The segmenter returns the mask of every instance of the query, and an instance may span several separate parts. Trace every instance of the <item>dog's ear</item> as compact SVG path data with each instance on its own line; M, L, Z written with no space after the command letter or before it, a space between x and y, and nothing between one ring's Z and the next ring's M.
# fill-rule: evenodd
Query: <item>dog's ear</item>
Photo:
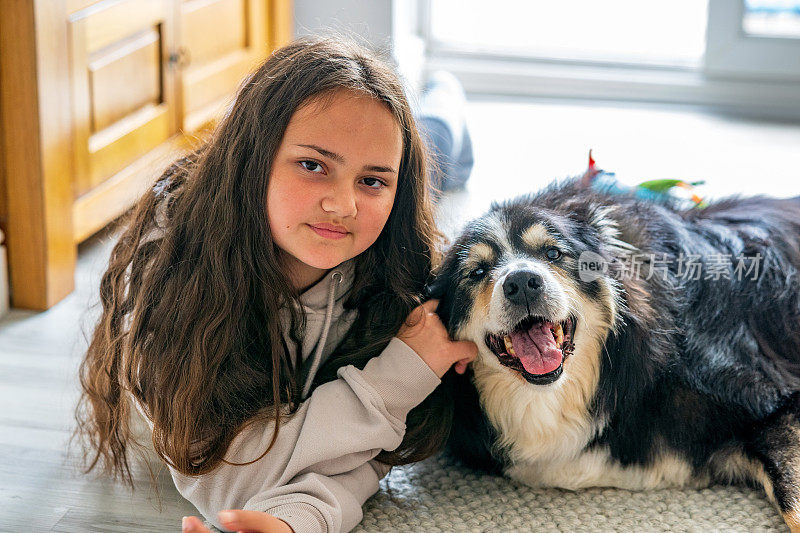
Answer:
M623 227L617 220L617 208L613 205L608 205L595 202L584 202L577 198L574 202L565 204L564 209L570 214L566 215L573 220L593 228L597 233L604 245L617 255L624 255L637 252L636 248L629 243L628 233L635 229Z
M425 299L441 299L445 294L447 282L446 276L441 274L437 276L432 275L426 284L424 289Z
M432 271L425 286L425 295L427 299L443 299L446 295L457 268L458 260L456 255L452 253L447 253L443 259L442 263Z
M449 291L450 287L450 277L448 269L439 269L436 275L432 275L424 289L425 297L426 300L435 299L439 300L436 312L446 327L449 327L449 323L452 312L452 295Z
M562 206L568 217L580 223L590 226L602 234L607 235L615 236L616 224L614 217L615 210L613 206L600 204L595 202L587 202L579 198L563 203Z

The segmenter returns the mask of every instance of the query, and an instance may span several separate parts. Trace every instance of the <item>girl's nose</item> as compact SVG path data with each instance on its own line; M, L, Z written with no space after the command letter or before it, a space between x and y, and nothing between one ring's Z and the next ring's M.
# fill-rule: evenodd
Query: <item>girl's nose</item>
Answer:
M327 212L335 214L341 217L355 217L357 212L355 191L349 186L344 185L331 187L322 200L322 209Z

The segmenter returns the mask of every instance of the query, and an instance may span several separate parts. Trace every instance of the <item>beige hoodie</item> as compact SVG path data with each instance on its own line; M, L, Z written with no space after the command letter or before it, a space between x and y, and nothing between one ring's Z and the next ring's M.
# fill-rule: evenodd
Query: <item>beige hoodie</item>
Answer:
M351 365L339 369L335 380L317 387L309 397L305 395L317 370L340 342L355 319L355 310L344 312L343 303L353 282L354 267L352 258L328 272L321 280L301 294L300 300L307 314L307 323L302 342L303 362L308 374L303 402L291 418L281 424L275 445L263 458L249 465L233 466L223 463L210 473L199 477L189 477L170 469L176 488L215 526L222 529L216 515L222 509L242 509L264 511L285 521L298 533L349 531L361 521L363 503L379 489L378 482L391 468L373 459L382 449L394 451L404 438L406 414L425 399L441 382L431 368L407 345L396 336L362 371ZM275 422L252 424L234 439L226 456L226 461L240 463L252 461L266 450L271 440ZM286 342L292 350L295 343Z

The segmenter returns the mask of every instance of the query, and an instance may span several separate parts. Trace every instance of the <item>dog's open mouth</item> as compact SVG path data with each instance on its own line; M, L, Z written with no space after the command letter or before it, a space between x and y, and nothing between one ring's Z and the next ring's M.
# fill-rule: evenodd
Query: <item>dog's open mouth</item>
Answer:
M575 319L571 317L563 322L553 322L541 317L529 316L516 325L511 331L498 334L488 334L485 341L487 345L495 354L501 364L519 372L529 382L535 384L549 384L558 379L563 371L563 363L574 350Z

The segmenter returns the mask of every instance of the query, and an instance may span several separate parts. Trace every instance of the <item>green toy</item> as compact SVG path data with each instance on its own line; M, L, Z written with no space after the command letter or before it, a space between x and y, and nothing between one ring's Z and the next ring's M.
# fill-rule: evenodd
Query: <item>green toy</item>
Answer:
M581 180L582 184L604 192L616 194L633 194L637 197L658 202L674 200L685 201L683 197L675 193L675 188L686 189L691 196L691 203L687 207L702 208L708 206L703 198L696 193L695 187L704 184L702 180L689 182L677 179L660 179L644 181L632 187L622 184L617 180L614 172L608 172L598 168L590 150L589 155L589 165Z

